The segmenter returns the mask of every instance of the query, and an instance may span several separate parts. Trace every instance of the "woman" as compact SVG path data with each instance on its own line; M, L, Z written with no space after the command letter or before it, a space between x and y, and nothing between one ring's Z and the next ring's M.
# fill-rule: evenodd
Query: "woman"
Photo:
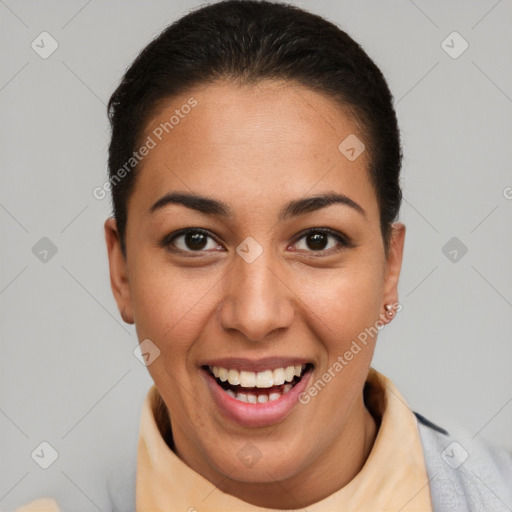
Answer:
M469 444L410 410L394 383L370 367L378 333L401 309L397 292L406 228L399 222L401 146L391 93L379 69L356 42L325 19L286 4L232 0L197 9L166 29L141 52L110 99L109 114L112 127L109 164L114 216L104 222L112 289L124 322L135 324L143 357L155 385L149 390L142 410L138 449L129 466L109 483L114 511L253 511L266 509L324 511L398 510L405 511L503 510L512 505L512 463L510 455L481 443Z

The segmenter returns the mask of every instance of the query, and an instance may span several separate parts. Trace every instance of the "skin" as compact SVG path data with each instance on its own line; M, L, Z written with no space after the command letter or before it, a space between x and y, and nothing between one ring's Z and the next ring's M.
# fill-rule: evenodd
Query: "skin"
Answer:
M168 408L177 454L183 461L222 490L257 506L277 508L303 508L324 498L346 485L362 468L370 452L378 429L363 400L363 389L375 346L376 336L306 405L298 404L284 420L269 427L241 427L219 414L199 369L200 362L210 358L288 356L305 357L315 365L312 384L346 352L357 335L384 317L384 304L398 303L397 291L406 226L395 222L389 251L386 257L380 227L377 199L367 173L367 152L350 162L337 148L350 133L365 141L353 118L330 98L291 82L268 81L242 86L221 82L199 86L183 96L173 98L147 125L146 136L193 95L199 104L144 158L129 202L126 235L126 259L122 254L115 220L109 217L105 224L112 290L125 322L135 323L139 340L150 339L162 352L148 369ZM234 212L232 219L209 215L173 203L150 214L149 208L166 193L175 191L200 194L225 202ZM366 217L346 205L336 204L279 222L276 215L287 201L329 192L343 193L364 208ZM164 236L186 227L207 229L213 236L200 252L180 238L166 248L159 245ZM308 228L328 227L350 238L355 247L345 247L329 235L320 249L300 233ZM259 243L264 253L248 265L235 250L249 235ZM236 453L250 441L261 451L261 459L250 468L241 462Z

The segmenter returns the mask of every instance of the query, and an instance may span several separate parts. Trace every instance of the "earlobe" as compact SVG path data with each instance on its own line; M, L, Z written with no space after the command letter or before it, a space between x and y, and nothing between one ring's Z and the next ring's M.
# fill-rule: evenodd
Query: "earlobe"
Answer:
M116 220L112 216L106 220L104 225L105 233L105 237L108 255L110 276L111 288L119 310L123 319L126 323L133 324L134 320L131 303L130 288L128 276L128 269L126 259L122 251Z

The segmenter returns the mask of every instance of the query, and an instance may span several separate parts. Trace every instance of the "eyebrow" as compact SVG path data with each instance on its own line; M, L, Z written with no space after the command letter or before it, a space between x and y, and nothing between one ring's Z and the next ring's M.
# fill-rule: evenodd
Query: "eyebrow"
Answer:
M150 212L155 212L170 204L180 204L190 209L209 215L213 215L223 217L233 218L233 211L226 203L207 197L196 194L176 192L166 194L155 202L150 208ZM353 209L366 218L366 211L357 203L344 194L334 193L325 194L312 196L291 201L285 205L279 214L279 221L283 221L291 217L296 217L300 215L318 210L334 204L340 204L345 205Z

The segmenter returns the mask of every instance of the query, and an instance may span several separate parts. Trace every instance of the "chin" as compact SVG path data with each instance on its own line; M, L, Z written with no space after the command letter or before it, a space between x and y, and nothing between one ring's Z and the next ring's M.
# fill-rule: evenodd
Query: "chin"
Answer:
M274 443L255 440L244 442L226 442L227 450L220 454L207 454L211 464L220 474L225 475L232 480L247 483L265 483L286 480L296 475L306 462L297 460L298 451L291 449L289 443L281 441L283 449L277 448ZM302 447L307 442L303 440Z

